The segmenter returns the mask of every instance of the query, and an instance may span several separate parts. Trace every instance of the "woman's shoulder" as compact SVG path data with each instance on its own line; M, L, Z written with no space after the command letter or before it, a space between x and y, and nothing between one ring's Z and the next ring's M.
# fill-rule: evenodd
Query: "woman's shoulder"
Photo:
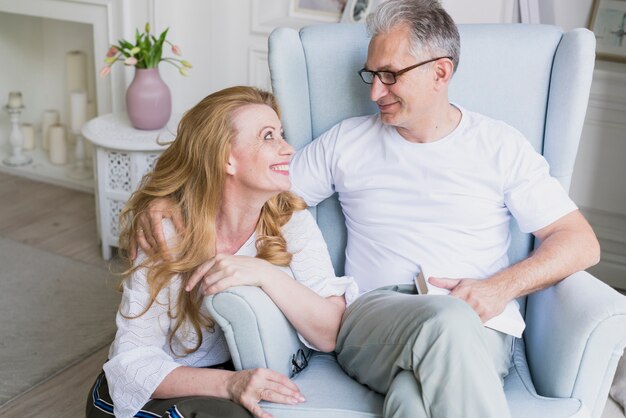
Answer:
M287 229L288 230L293 228L297 228L299 226L309 225L312 223L316 223L310 211L307 208L299 210L294 210L289 221L283 226L283 230Z
M287 242L288 246L292 250L303 245L311 244L319 238L321 238L321 233L313 216L308 209L294 211L289 221L283 226L282 231L283 236Z

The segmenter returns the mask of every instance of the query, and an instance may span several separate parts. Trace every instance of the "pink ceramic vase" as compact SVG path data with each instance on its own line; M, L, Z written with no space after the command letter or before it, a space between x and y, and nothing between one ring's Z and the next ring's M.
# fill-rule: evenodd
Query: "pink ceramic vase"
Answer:
M164 127L170 118L172 106L171 103L171 94L168 87L161 78L157 67L147 69L136 69L134 78L127 90L126 97L127 112L132 125L137 129L148 130L156 130Z

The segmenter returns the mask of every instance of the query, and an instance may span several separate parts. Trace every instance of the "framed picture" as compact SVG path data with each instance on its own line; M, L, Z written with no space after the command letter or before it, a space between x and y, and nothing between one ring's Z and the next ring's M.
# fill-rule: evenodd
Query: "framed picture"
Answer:
M332 22L338 22L341 16L347 0L290 0L290 7L289 16L296 17Z
M364 22L367 15L373 12L384 0L347 0L347 2L342 15L341 22L358 23Z
M613 61L626 62L626 0L594 0L589 27L594 32L596 39L596 52L598 58Z
M357 23L364 22L365 18L375 7L372 3L376 0L348 0L341 19L342 22Z

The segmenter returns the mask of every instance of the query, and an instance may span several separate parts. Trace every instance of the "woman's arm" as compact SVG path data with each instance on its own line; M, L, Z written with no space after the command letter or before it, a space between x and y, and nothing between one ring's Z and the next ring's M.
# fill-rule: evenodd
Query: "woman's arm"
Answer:
M144 314L138 316L148 306L150 295L144 268L135 272L129 280L125 282L121 306L116 319L118 330L111 351L111 358L104 366L116 414L122 417L131 417L152 398L168 398L198 395L220 397L233 400L260 417L271 417L256 405L260 399L293 405L304 400L296 385L285 376L267 369L246 370L238 372L213 369L188 367L176 362L163 348L169 343L169 331L172 325L168 307L176 301L179 289L177 277L157 295L157 299ZM166 225L166 230L174 227Z
M213 396L233 400L249 410L255 417L266 418L271 418L270 414L264 411L258 404L260 400L294 405L306 400L296 386L289 378L272 370L264 369L245 370L236 372L225 370L181 366L168 374L153 394L154 399L163 399L190 396Z
M201 292L206 295L215 294L234 286L256 286L262 288L270 297L298 332L315 347L321 351L329 352L334 350L340 323L345 307L345 302L343 296L323 297L294 279L267 261L253 257L220 254L202 265L196 270L186 286L188 291L194 288L197 283L201 281Z
M205 295L214 294L233 286L249 285L261 287L273 300L304 339L321 351L330 351L334 350L340 323L346 304L346 297L349 302L358 295L358 288L351 278L337 278L334 273L326 245L317 225L308 211L301 211L294 214L282 231L293 257L291 267L295 280L275 266L266 261L257 258L240 256L219 255L205 263L196 270L186 286L186 290L190 290L202 279L201 290Z
M167 330L169 330L171 319L166 311L169 304L169 288L163 289L157 296L157 300L149 306L150 300L150 292L146 277L146 269L141 269L134 272L130 278L124 282L122 300L116 318L117 332L109 354L111 358L103 366L109 386L110 394L115 406L115 414L122 417L131 417L148 402L156 388L168 374L180 366L163 348L168 344Z

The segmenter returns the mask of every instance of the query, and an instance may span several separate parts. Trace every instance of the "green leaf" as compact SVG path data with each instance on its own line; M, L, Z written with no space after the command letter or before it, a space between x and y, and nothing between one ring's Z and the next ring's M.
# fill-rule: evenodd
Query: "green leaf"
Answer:
M145 32L141 33L136 28L134 36L135 44L124 40L119 40L116 47L119 51L118 57L127 57L134 56L137 60L136 68L157 68L161 61L166 61L180 69L181 65L184 71L180 71L182 75L187 75L187 68L192 68L189 62L171 58L163 58L163 47L166 42L172 44L166 40L170 28L166 28L157 38L151 31L148 23L144 28Z

